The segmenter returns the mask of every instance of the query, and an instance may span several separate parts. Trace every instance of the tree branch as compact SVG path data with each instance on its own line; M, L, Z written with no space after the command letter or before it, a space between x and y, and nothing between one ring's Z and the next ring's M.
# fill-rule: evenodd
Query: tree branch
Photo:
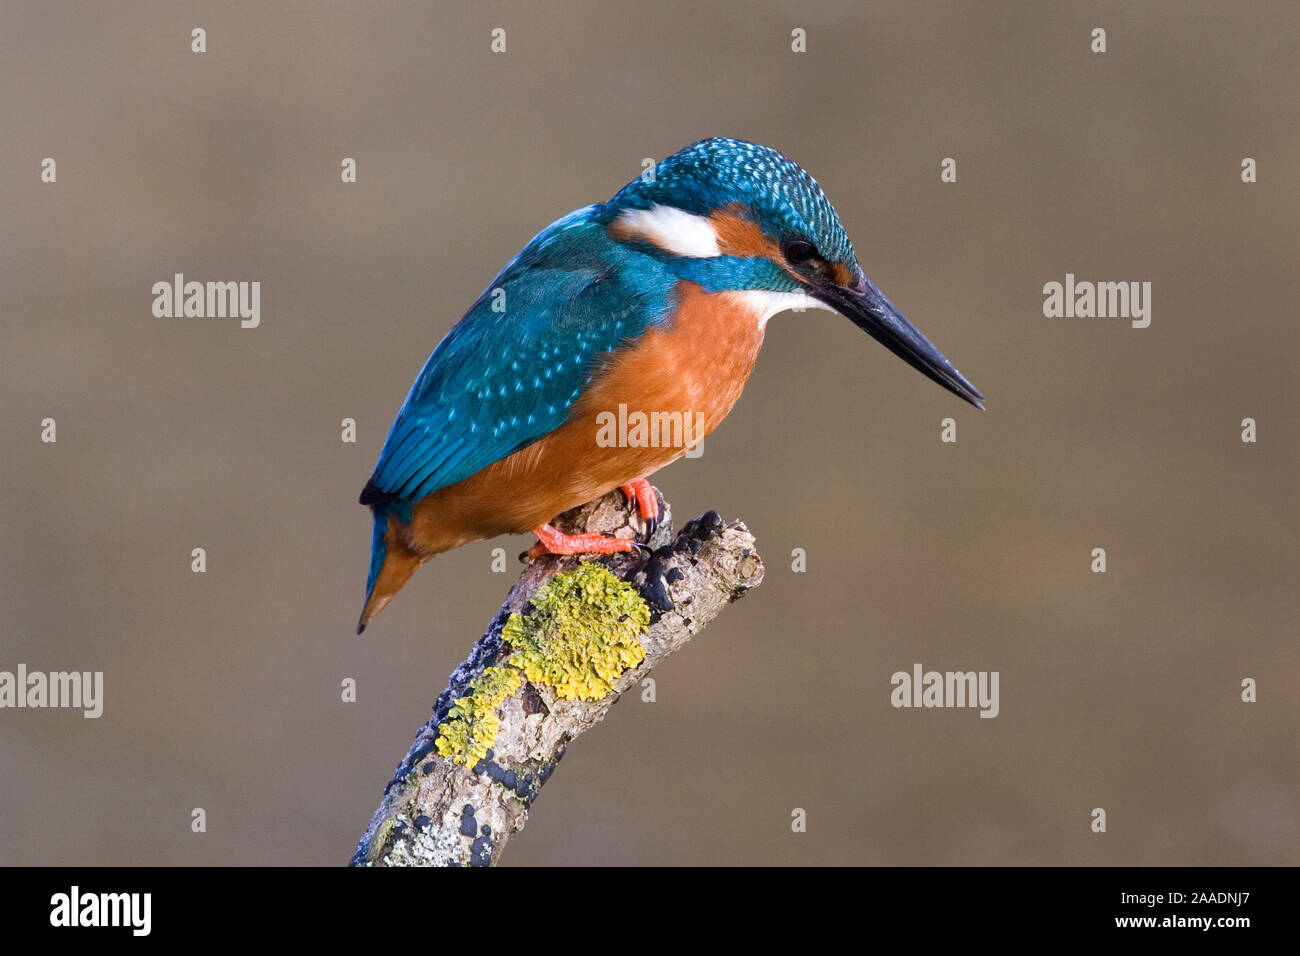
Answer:
M740 521L725 526L716 512L707 512L674 535L666 502L664 518L644 549L582 561L573 556L530 560L485 634L453 675L399 766L351 860L351 865L494 865L509 838L525 825L530 807L571 741L602 720L617 698L697 634L726 606L763 581L764 568L748 529ZM569 533L596 531L632 538L642 523L618 491L557 518L556 526Z

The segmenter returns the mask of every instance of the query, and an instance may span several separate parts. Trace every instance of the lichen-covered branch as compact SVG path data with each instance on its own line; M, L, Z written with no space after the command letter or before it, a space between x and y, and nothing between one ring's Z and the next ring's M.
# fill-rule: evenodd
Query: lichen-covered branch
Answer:
M761 582L764 571L751 534L741 522L725 525L715 511L706 513L674 534L667 505L664 518L643 549L599 558L553 557L530 561L486 632L453 675L398 768L351 861L352 865L495 865L509 837L524 827L530 808L571 741L600 721L620 695L638 683L651 669L694 637L727 605ZM631 539L643 527L619 492L557 518L556 525L568 533L600 531Z

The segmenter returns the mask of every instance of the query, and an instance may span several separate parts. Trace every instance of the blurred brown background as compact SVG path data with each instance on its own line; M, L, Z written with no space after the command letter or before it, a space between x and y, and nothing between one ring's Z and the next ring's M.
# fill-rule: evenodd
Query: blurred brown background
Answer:
M769 564L768 581L657 672L657 703L631 695L572 750L504 857L507 863L1275 864L1300 862L1296 622L1297 70L1297 6L1277 3L605 3L4 4L0 9L0 397L1 668L104 670L105 713L0 710L0 863L343 864L417 726L514 578L489 572L491 548L523 551L525 538L483 543L437 558L359 640L353 633L369 554L369 513L356 503L393 416L430 350L511 254L561 213L610 196L651 158L712 134L777 146L821 180L872 278L989 397L982 415L924 379L841 319L816 312L775 318L748 393L698 461L682 461L655 477L681 520L712 507L749 523ZM889 675L912 666L1001 671L1001 715L891 709ZM243 331L235 319L155 319L150 286L173 276L262 282L262 327ZM1153 323L1043 317L1041 287L1070 271L1081 279L1152 281ZM1109 833L1089 833L1091 808L1107 808ZM1239 702L1242 677L1259 680L1259 703ZM1109 573L1089 572L1092 548L1107 548ZM207 809L208 833L190 833L190 808ZM58 419L58 444L38 440L43 417ZM356 157L360 181L342 185L339 162ZM190 573L190 550L207 548L208 573ZM339 441L341 418L360 423L355 446ZM958 443L938 441L943 417L958 420ZM1094 26L1109 31L1106 55L1089 52ZM1259 161L1259 183L1240 182L1244 156ZM790 53L791 28L807 29L807 54ZM1245 416L1258 419L1259 443L1239 441ZM939 182L944 156L958 160L957 184ZM488 51L495 26L507 28L507 54ZM358 680L359 702L340 702L342 678ZM57 159L58 184L38 180L45 156ZM206 28L208 53L189 52L193 27ZM792 808L808 811L808 833L790 833ZM789 570L794 547L808 550L807 574Z

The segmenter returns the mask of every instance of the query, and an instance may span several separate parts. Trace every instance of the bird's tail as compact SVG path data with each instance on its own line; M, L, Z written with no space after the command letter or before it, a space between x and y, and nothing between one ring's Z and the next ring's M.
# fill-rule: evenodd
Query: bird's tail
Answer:
M365 602L358 622L357 633L361 634L369 623L391 600L423 562L423 558L406 546L401 530L402 526L397 516L390 513L386 506L374 506L374 525L370 568L368 576Z

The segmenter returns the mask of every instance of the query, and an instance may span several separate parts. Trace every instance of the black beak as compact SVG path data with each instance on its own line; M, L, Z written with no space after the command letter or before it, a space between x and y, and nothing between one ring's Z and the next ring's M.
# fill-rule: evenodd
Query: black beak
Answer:
M870 281L860 270L857 279L852 287L841 286L827 279L815 282L810 290L812 295L852 321L890 351L929 378L976 407L982 409L984 397L951 363L939 350L926 339Z

